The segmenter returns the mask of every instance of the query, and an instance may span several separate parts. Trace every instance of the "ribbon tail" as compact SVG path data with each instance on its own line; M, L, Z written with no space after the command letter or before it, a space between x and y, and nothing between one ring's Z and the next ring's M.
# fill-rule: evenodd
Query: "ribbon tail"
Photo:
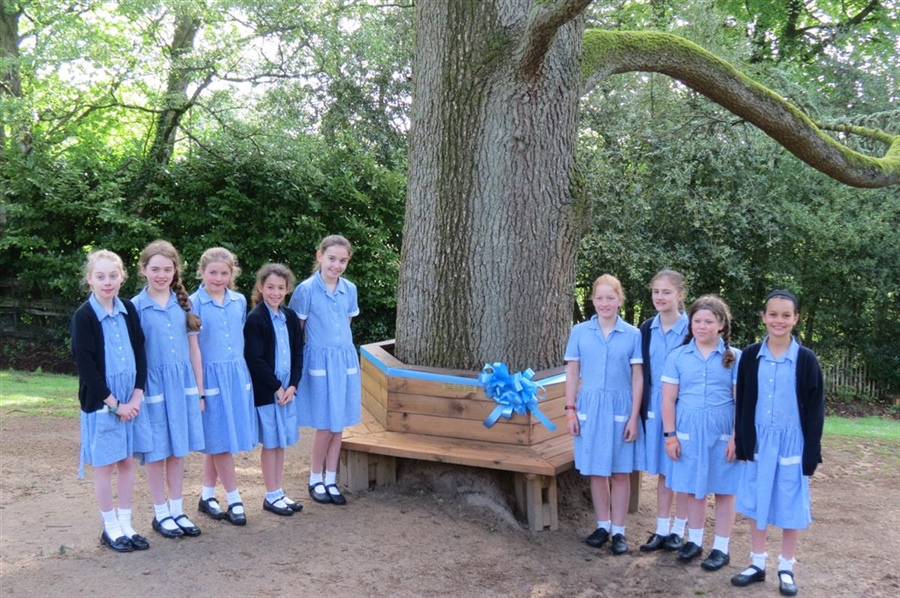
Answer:
M511 406L504 404L498 404L495 408L482 424L488 428L492 427L497 421L501 417L509 418L511 415Z
M535 406L531 408L531 414L535 416L548 430L553 431L557 430L557 426L551 421L540 411L539 407Z

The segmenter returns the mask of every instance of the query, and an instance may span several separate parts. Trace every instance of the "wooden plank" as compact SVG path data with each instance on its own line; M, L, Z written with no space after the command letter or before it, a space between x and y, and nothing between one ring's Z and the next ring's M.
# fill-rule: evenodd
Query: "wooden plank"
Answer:
M392 376L388 380L388 393L404 393L408 394L463 399L480 400L494 402L485 396L482 387L456 383L396 377Z
M369 391L363 388L362 393L362 408L370 413L374 421L377 421L382 428L387 428L387 408L376 399L372 395Z
M479 421L413 414L389 412L387 422L387 431L419 434L468 440L477 440L503 444L528 445L529 426L513 424L504 421L495 423L491 428L487 428Z
M343 447L348 450L366 452L405 458L425 460L517 472L524 472L555 476L555 467L533 452L530 447L451 438L389 432L382 432L362 437L356 437L344 440Z
M396 483L396 458L385 455L378 455L377 460L375 464L376 470L374 478L376 485L387 485Z
M470 399L430 396L397 392L391 392L388 401L388 410L397 412L474 420L482 422L487 418L494 409L495 403ZM529 423L519 416L522 421L516 423Z
M388 377L373 365L367 361L363 361L361 382L363 389L368 390L382 405L386 406L388 393L387 389L388 381Z
M395 368L404 366L403 362L395 358L386 348L393 348L394 344L394 339L368 344L362 347L383 365L388 368Z

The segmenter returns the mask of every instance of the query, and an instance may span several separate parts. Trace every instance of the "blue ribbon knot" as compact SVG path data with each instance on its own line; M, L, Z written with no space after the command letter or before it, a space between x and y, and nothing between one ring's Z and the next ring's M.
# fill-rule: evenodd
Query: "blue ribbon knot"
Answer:
M534 373L530 368L514 374L509 373L507 365L501 362L496 362L492 364L486 364L479 376L479 381L484 388L485 395L496 402L497 406L482 424L489 429L501 416L510 419L514 413L525 414L531 412L548 430L555 431L557 426L550 421L540 410L538 403L546 398L546 391L543 387L532 381Z

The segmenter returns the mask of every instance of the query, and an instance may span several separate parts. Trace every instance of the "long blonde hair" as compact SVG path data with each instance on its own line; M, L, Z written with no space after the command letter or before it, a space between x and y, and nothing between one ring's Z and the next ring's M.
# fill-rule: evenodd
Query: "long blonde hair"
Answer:
M236 289L235 281L241 272L236 256L230 251L223 247L212 247L204 251L198 263L197 278L202 279L203 273L210 263L219 262L227 264L232 273L232 276L227 287L232 290Z

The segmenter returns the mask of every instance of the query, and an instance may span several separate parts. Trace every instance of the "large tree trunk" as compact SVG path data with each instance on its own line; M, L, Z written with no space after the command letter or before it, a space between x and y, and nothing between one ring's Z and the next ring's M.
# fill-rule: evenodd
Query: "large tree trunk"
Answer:
M511 368L543 368L560 364L572 316L574 273L578 242L587 220L574 166L583 20L569 16L561 27L538 32L529 14L530 0L424 0L417 3L417 26L408 193L399 289L396 353L405 363L472 370L489 361L506 361Z
M21 7L6 0L0 0L0 61L3 65L0 69L0 99L4 96L11 98L15 101L21 99L22 95L21 80L19 64L19 45L20 41L19 30L19 23L22 13ZM18 112L8 111L0 114L0 161L6 157L7 143L7 128L12 139L18 144L17 148L23 153L30 151L30 134L27 129L14 122L5 122L7 116Z

